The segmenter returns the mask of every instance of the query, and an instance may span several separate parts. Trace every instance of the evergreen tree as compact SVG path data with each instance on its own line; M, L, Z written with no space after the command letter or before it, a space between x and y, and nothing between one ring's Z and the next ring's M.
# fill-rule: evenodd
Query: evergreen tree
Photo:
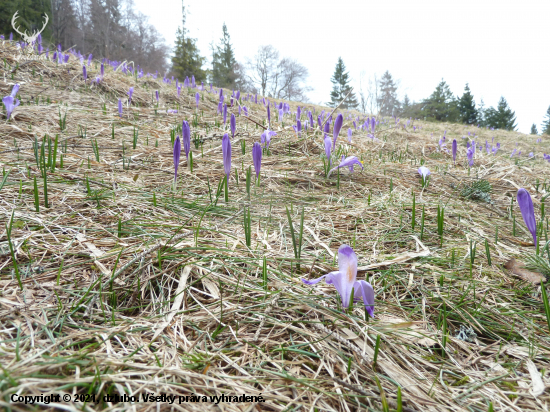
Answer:
M429 98L424 100L422 110L425 117L439 121L453 122L459 120L460 113L457 107L457 102L445 81L444 82L443 78Z
M380 95L378 99L378 104L380 108L380 112L382 116L394 116L398 115L400 108L400 103L397 98L397 87L389 71L386 71L381 78L379 83Z
M475 102L472 95L468 84L466 84L463 95L458 101L457 105L460 113L460 117L463 123L468 124L477 124L477 111L475 106Z
M550 135L550 105L545 116L545 120L543 120L541 127L541 132L544 134Z
M538 131L536 126L537 125L533 124L532 123L531 130L530 134L534 135L538 135Z
M485 125L486 111L485 105L483 99L481 99L479 106L477 110L477 124L482 127L486 126Z
M226 24L224 22L222 30L223 36L220 40L220 45L213 47L212 76L212 82L219 87L230 88L234 88L237 79L236 68L237 65Z
M336 107L346 96L352 88L349 84L349 73L346 72L345 66L341 57L339 57L335 69L335 71L331 80L333 87L330 95L332 100L326 104L330 107ZM343 109L347 109L356 108L358 104L354 93L352 91L340 107Z
M0 0L0 34L4 34L7 40L12 32L14 36L14 40L22 40L13 28L11 22L14 14L18 10L18 16L15 24L19 31L29 34L42 28L44 21L44 15L47 14L51 22L52 16L51 14L50 1L42 0ZM50 22L41 34L43 39L47 39L51 36L50 26Z
M407 94L406 96L405 94L404 99L401 105L403 111L405 111L411 106L411 102Z
M485 120L486 126L492 127L504 130L508 130L512 131L516 129L517 124L515 124L516 119L515 114L509 107L507 102L505 98L501 97L499 101L496 109L492 107L487 110L485 116Z
M186 13L182 1L182 26L178 28L175 45L174 55L171 60L172 62L172 74L183 81L187 75L190 79L193 75L198 83L206 79L206 73L202 68L205 58L200 56L198 48L196 44L196 39L193 39L187 36L187 30L185 26L186 20Z

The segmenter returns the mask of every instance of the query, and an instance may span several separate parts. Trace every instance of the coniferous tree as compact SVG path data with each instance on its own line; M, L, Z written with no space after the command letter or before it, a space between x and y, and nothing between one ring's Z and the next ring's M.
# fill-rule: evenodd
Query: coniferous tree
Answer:
M206 79L206 73L202 68L205 58L200 55L195 39L187 37L187 30L185 26L186 20L186 13L182 1L182 26L178 28L175 45L174 55L171 60L172 62L172 74L182 81L187 75L190 79L193 75L198 83Z
M400 103L397 98L397 86L394 81L389 71L386 71L380 80L379 87L380 91L380 95L378 99L378 104L380 108L380 112L382 116L394 116L398 114L400 110Z
M534 135L538 135L538 131L536 126L537 125L533 124L532 123L531 130L530 134Z
M459 119L460 113L457 107L457 103L447 83L442 79L430 97L424 100L422 110L426 118L441 121L454 122Z
M458 101L457 105L460 113L460 117L463 123L468 124L477 124L477 112L474 99L469 88L469 84L466 84L463 95Z
M219 87L234 88L238 76L236 72L237 64L227 28L226 24L224 22L222 30L223 35L220 41L220 45L213 47L212 76L212 82Z
M333 88L330 95L331 97L331 101L327 103L329 107L336 107L348 94L352 88L349 84L349 73L346 72L345 66L341 57L339 57L335 69L335 71L331 80ZM347 109L356 108L358 104L354 93L352 91L340 107L343 109Z
M499 101L496 109L492 107L488 109L485 114L485 120L486 126L500 129L505 130L514 131L517 125L515 122L516 121L515 112L510 109L506 100L504 97L501 97Z
M545 116L545 120L543 120L541 127L541 133L545 134L550 135L550 105Z
M484 127L485 126L486 110L484 101L481 99L479 106L477 109L477 123L480 127Z

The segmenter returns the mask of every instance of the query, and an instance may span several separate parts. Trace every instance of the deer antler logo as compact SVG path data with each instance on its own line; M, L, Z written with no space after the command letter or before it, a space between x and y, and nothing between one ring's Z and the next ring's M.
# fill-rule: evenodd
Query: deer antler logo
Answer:
M25 30L23 33L19 31L15 24L15 22L18 16L18 11L16 11L12 19L12 26L17 33L21 35L26 43L34 43L39 35L45 28L49 20L49 18L47 14L45 14L45 21L42 28L38 31L33 32L32 35L28 35Z

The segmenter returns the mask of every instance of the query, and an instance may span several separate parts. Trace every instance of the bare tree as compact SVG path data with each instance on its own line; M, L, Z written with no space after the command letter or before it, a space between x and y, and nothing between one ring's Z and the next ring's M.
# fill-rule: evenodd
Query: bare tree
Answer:
M255 91L259 92L261 95L265 96L269 86L273 79L279 57L279 53L271 44L266 46L260 46L257 53L252 60L247 60L248 75L249 81L253 86Z
M251 90L265 96L268 94L273 98L282 99L297 100L308 101L306 93L312 89L305 84L309 74L307 68L294 59L288 58L283 58L279 60L279 52L271 45L260 46L257 53L252 60L248 60L246 66L248 74L247 79Z

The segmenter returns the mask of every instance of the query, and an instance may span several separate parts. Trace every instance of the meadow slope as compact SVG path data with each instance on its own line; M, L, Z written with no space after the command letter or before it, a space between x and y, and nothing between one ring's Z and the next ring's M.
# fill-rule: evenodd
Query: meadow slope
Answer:
M522 263L536 251L514 197L521 186L530 192L538 221L550 174L542 153L550 153L550 139L460 125L379 118L374 140L352 126L356 113L348 111L337 145L338 154L356 155L364 163L351 174L346 167L326 178L323 169L324 141L318 128L296 135L294 113L272 124L276 134L263 158L259 186L252 175L249 194L246 182L253 142L259 141L266 118L266 107L243 100L228 109L237 115L227 202L221 180L224 175L221 140L226 131L217 110L218 94L200 90L199 110L195 106L195 89L183 89L179 98L175 86L150 77L139 78L108 67L100 83L89 82L99 74L99 61L92 61L85 83L78 58L60 65L44 60L17 60L20 52L7 40L0 45L0 91L5 97L18 82L21 101L10 121L0 121L0 356L0 407L13 410L71 410L382 411L487 411L491 400L495 411L547 411L550 395L540 390L549 384L550 332L541 295L540 276L518 276L503 266L511 257ZM376 294L375 319L367 319L361 301L345 314L335 288L323 281L314 286L304 285L300 278L315 278L336 269L339 245L351 244L360 260L358 278L370 281ZM183 153L175 190L171 139L184 119L191 125L193 170ZM65 394L71 400L27 405L13 401L13 395ZM466 146L475 132L478 147L473 168L466 165ZM458 140L457 162L437 144L444 134L449 151L453 138ZM422 163L431 170L429 185L423 189L417 170ZM148 394L183 396L172 403L143 398ZM332 110L295 102L287 102L295 110ZM502 145L495 155L486 153L485 142ZM105 397L124 394L138 397L134 402ZM248 107L249 119L238 115L239 103ZM251 399L212 399L221 396L248 395ZM126 103L129 86L135 88L130 109ZM542 247L547 239L547 221L544 217ZM353 128L352 144L347 141L347 128ZM118 113L118 98L124 102L122 117ZM250 238L247 246L246 222L250 222ZM509 158L516 146L523 154ZM438 230L438 210L445 212ZM153 92L161 91L158 107Z

